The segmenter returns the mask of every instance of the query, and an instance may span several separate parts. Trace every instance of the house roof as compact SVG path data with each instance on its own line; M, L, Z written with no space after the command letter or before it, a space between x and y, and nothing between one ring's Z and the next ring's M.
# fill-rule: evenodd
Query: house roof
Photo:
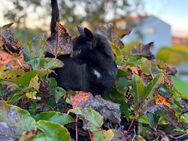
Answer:
M174 35L173 34L172 39L177 39L184 40L182 39L188 40L188 36L180 36Z
M116 25L125 24L134 22L140 20L144 20L149 18L153 18L159 20L164 23L170 26L172 26L170 24L153 15L146 15L142 16L134 16L124 17L110 21L108 22L111 23L109 22L116 23Z

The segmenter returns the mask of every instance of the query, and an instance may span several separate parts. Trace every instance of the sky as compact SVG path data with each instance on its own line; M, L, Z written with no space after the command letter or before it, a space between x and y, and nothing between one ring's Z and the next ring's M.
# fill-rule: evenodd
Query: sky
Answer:
M144 0L145 2L145 9L147 13L152 14L160 18L171 25L172 27L172 33L177 35L188 36L188 0Z
M144 6L147 13L150 14L154 15L158 17L166 22L172 26L172 33L176 35L187 36L188 36L188 0L144 0L145 5ZM1 20L3 16L2 13L4 7L5 9L5 5L7 5L7 0L1 0L2 2L0 6L0 25L1 27L4 23L5 24L3 20ZM31 15L31 17L36 17L35 15ZM34 23L37 24L39 23ZM34 24L33 22L32 24Z

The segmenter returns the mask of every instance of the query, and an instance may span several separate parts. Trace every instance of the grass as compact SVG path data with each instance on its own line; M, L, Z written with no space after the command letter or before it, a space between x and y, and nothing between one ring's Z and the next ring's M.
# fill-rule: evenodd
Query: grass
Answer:
M174 85L179 92L181 92L182 96L188 97L188 82L184 81L177 77L172 77L172 78Z

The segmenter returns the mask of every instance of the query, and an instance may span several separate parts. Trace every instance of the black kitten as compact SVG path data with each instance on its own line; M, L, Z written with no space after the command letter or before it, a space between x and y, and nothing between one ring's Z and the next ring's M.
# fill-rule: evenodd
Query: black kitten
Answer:
M111 49L107 39L103 35L92 33L89 29L85 28L78 27L80 34L78 37L76 37L73 43L73 58L69 55L61 55L56 59L63 61L64 65L62 68L58 68L54 69L54 73L49 75L57 80L58 85L68 90L68 89L80 91L86 91L90 92L95 95L98 94L100 95L107 94L109 90L113 87L115 80L117 69L116 65L114 61L114 57ZM51 0L52 11L51 28L51 35L56 34L56 30L55 27L56 23L59 19L59 12L57 4L57 0ZM47 52L46 57L54 57L52 54L48 53ZM53 41L53 38L49 39Z
M86 65L87 83L89 84L87 90L93 93L94 94L106 94L113 86L115 81L115 77L117 72L117 68L115 63L114 60L114 56L107 39L102 35L100 34L92 33L89 29L85 28L83 29L79 27L78 27L80 34L75 40L73 48L73 53L76 54L73 58L75 59L73 60L79 64L84 64Z
M62 61L63 61L64 65L62 68L58 68L54 70L56 72L50 75L51 76L55 78L56 78L58 85L66 89L79 90L86 91L90 92L95 95L97 94L102 95L107 94L114 84L117 71L117 68L115 63L113 54L107 39L103 36L99 34L93 33L88 29L86 28L83 29L79 28L80 34L77 38L75 38L73 45L73 53L74 53L73 57L70 57L70 55L62 55L57 58ZM48 53L46 57L54 57Z

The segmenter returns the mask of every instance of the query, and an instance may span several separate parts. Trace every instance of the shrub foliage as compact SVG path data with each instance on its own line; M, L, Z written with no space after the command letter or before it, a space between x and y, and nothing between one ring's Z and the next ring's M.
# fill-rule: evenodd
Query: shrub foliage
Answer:
M183 140L187 138L188 120L187 108L188 106L188 98L184 93L183 97L176 89L172 82L171 76L176 74L176 69L163 62L156 60L150 50L154 43L145 45L138 43L137 44L121 45L118 41L118 37L112 29L104 29L105 33L112 33L108 34L111 41L111 46L116 58L116 62L118 65L118 72L115 85L111 92L106 96L102 98L99 96L93 97L91 93L83 92L66 91L62 88L57 86L57 83L54 78L47 77L55 68L63 66L63 62L56 59L48 58L44 57L49 45L45 36L41 36L32 41L28 41L22 46L14 37L9 28L9 24L0 29L0 86L0 140L39 141L68 141L72 139L79 140L93 140L98 141L103 140L107 141L144 140L160 140L164 139L175 140ZM65 41L59 45L58 40L55 44L55 48L68 45L62 33L57 39Z

